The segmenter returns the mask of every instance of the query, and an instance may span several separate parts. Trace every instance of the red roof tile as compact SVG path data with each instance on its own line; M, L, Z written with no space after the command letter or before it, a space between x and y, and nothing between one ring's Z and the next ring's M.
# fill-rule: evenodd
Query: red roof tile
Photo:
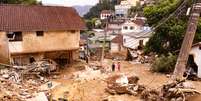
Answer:
M133 21L134 23L140 26L144 26L145 24L145 20L141 19L137 19Z
M16 5L11 5L0 5L0 31L48 31L67 30L80 30L85 29L85 25L83 21L76 11L76 10L72 9L74 8L68 7L46 6L34 5L35 6Z

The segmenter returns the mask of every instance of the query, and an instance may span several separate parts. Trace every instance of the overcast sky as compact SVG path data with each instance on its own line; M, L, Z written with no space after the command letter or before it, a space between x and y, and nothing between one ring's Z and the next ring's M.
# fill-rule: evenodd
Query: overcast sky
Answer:
M94 5L100 0L42 0L42 2L44 5L58 5L67 6L82 5ZM37 0L40 1L41 1L41 0Z

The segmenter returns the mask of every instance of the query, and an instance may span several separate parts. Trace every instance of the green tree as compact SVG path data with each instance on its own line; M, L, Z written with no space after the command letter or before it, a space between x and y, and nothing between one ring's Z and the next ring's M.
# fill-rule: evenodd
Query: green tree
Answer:
M144 14L147 19L148 19L147 21L149 25L159 24L158 23L159 21L165 17L166 17L170 14L175 11L177 7L181 4L182 0L160 0L160 2L159 2L155 5L145 7L144 10Z
M22 4L29 5L35 4L39 3L35 0L0 0L0 4Z
M134 17L136 15L134 14L138 14L142 15L143 13L143 6L139 5L141 4L139 3L138 2L136 6L132 6L128 11L129 17Z
M103 2L101 3L99 3L92 7L88 13L84 15L84 18L87 19L98 18L99 17L102 10L114 10L114 3L112 2L109 1L111 0L103 0Z
M151 52L155 52L159 54L166 54L169 52L173 53L177 51L181 48L181 44L182 44L187 25L188 20L188 16L185 16L186 11L188 7L193 3L191 2L187 2L185 6L186 6L186 8L181 10L185 11L181 13L184 13L178 16L173 16L164 23L163 23L157 28L155 30L152 36L149 41L146 45L145 48L145 52L147 53ZM153 26L159 24L164 17L166 17L174 11L181 3L181 1L177 0L165 0L162 2L160 2L155 5L149 7L145 7L144 10L144 14L147 18L148 23ZM201 41L201 20L199 20L198 27L194 41L194 42L198 42Z
M146 45L145 48L145 52L155 52L159 54L167 54L169 52L174 52L180 48L184 35L184 34L186 27L186 22L182 21L184 20L173 18L166 23L162 25L158 28L157 28L155 32L152 36L149 41Z

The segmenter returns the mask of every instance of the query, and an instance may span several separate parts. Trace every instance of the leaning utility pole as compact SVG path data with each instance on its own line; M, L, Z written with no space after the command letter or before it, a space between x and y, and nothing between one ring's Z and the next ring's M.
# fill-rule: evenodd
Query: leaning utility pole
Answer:
M183 74L184 74L187 62L188 61L189 53L191 49L194 38L197 28L198 21L200 16L201 6L201 4L199 3L195 3L197 4L193 4L192 9L188 23L188 25L185 36L184 37L184 38L180 51L177 61L174 72L173 77L174 81L176 79L181 79L179 80L183 79Z

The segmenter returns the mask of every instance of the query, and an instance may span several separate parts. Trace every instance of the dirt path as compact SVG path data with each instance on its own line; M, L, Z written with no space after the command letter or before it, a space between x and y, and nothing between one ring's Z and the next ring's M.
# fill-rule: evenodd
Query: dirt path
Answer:
M68 92L67 96L69 101L101 101L105 98L108 97L112 100L110 101L140 101L138 97L127 95L116 95L112 96L105 92L106 84L104 81L104 79L98 79L92 80L76 81L72 79L72 74L77 71L79 71L76 69L71 67L67 68L66 68L59 77L60 78L53 81L59 82L62 84L53 90L53 98L60 98L64 96L65 95L64 92ZM114 72L107 75L109 76L123 73L127 75L136 75L140 77L139 83L144 85L149 88L156 88L160 87L164 84L168 82L169 78L168 78L164 75L163 74L153 73L149 71L150 65L144 64L134 64L124 61L122 61L121 64L122 67L121 72ZM201 86L197 86L200 85L201 85L201 82L193 82L194 86L195 84L196 89L201 90ZM109 60L106 62L110 65L112 62L113 61Z

